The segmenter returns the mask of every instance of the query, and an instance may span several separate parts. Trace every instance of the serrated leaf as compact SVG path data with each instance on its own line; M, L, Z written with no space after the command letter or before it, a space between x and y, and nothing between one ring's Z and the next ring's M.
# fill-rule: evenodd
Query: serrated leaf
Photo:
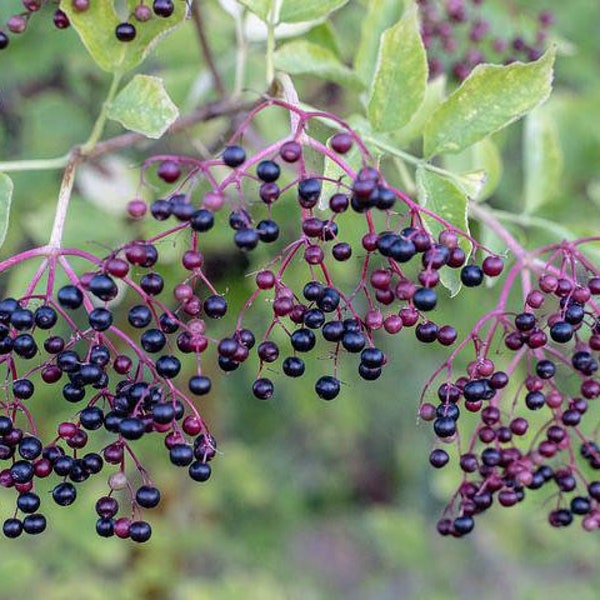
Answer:
M267 22L269 17L269 13L271 9L272 1L274 0L238 0L240 4L241 4L265 22Z
M416 6L412 3L398 23L384 32L381 37L375 73L371 85L367 113L374 130L388 132L399 129L408 123L423 102L427 84L427 63L425 51L420 33Z
M0 173L0 247L2 246L6 237L8 230L11 204L14 187L13 183L9 176L3 173Z
M332 81L352 89L359 90L363 87L361 82L353 71L340 62L331 50L303 40L298 40L285 44L275 52L275 68L293 75L310 75Z
M289 23L318 20L326 17L331 13L340 8L348 2L348 0L283 0L281 6L279 16L279 22L284 22Z
M147 22L136 25L136 36L131 42L119 42L115 36L115 29L123 20L115 11L114 0L106 0L91 2L87 11L79 12L74 9L71 0L62 0L60 7L67 15L72 25L77 32L88 51L99 67L108 72L126 72L141 63L157 42L165 35L180 25L185 19L187 10L185 2L174 2L175 10L169 18L162 18L154 16ZM137 4L137 0L128 0L128 8L131 13Z
M417 170L417 186L420 203L460 231L469 233L468 214L468 198L452 181L435 173L430 172L421 166ZM461 287L460 275L458 270L445 267L440 270L440 281L450 292L451 296L455 296L459 291ZM436 237L448 227L432 217L423 215L424 226ZM462 236L459 236L459 245L469 257L472 247L470 242Z
M525 123L523 144L524 166L524 211L529 214L534 212L554 197L558 188L563 164L563 159L556 126L548 112L541 107L528 115Z
M424 136L424 154L428 157L444 153L457 153L487 136L507 126L523 116L548 98L552 85L555 50L550 48L539 60L528 64L516 63L507 66L481 65L477 66L463 83L435 112L425 127Z
M375 72L380 38L381 34L400 19L403 9L403 3L399 0L369 0L367 13L363 20L361 30L361 37L354 61L354 68L361 79L367 84L371 81Z
M127 86L125 86L109 106L108 117L119 122L127 129L140 133L150 138L156 139L160 138L177 118L179 114L177 107L172 101L164 87L163 79L157 77L142 75L136 75Z

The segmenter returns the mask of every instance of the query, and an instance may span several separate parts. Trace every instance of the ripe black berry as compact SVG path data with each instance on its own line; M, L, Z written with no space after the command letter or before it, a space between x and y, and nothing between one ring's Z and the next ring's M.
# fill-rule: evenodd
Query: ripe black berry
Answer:
M339 394L340 390L340 383L338 379L334 377L330 376L321 376L317 381L315 385L315 391L319 397L325 400L331 400L335 398Z
M63 287L58 291L57 298L60 305L66 308L72 309L76 309L80 307L83 301L83 294L76 286L72 285L68 285Z
M172 0L154 0L153 5L153 10L156 15L165 18L169 17L173 14L174 10L174 5Z
M240 166L246 159L246 154L245 150L241 147L236 145L225 147L222 156L223 161L228 167L234 168Z
M467 287L474 287L478 286L482 283L484 274L482 268L477 265L467 265L462 268L460 275L462 283Z
M258 164L256 171L258 178L265 182L272 182L276 181L279 177L280 173L280 167L273 161L268 160L264 160Z
M77 495L76 489L71 483L65 482L57 485L52 491L52 496L55 502L60 506L67 506L72 504L75 500Z
M144 521L135 521L130 524L129 532L129 536L131 540L138 543L142 543L147 541L151 538L152 530L150 524Z
M136 35L136 29L134 25L128 22L124 22L117 25L115 29L115 35L119 41L125 42L129 42L135 39Z
M137 490L136 495L136 501L138 505L144 508L154 508L159 504L161 497L160 491L156 488L148 485L143 485Z
M45 330L51 329L56 323L57 321L57 313L52 307L48 306L41 306L36 309L34 316L35 323L38 328Z
M435 291L431 289L427 288L420 288L415 291L412 299L415 307L420 310L425 311L429 311L434 309L437 303L437 295Z

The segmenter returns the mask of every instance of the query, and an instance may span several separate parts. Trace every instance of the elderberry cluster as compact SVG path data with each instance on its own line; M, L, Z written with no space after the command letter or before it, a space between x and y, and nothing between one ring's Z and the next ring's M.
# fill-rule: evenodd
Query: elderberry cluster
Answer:
M169 18L175 10L174 0L152 0L152 9L145 0L140 0L126 21L118 24L115 29L115 38L122 42L129 42L136 38L137 32L136 26L133 21L142 24L153 18ZM25 32L29 21L33 14L41 10L44 5L58 5L61 0L22 0L24 11L10 17L6 24L6 29L13 34L21 34ZM65 29L71 25L68 15L59 8L53 11L53 21L56 28ZM86 12L94 2L102 2L108 0L70 0L74 11L81 13ZM9 45L10 37L6 32L0 30L0 50L4 49Z
M437 438L442 444L430 453L430 463L437 469L451 463L451 453L440 446L455 443L455 458L463 474L463 480L438 525L439 533L461 537L473 529L476 517L497 502L501 507L512 507L535 490L551 488L555 497L547 517L552 527L568 527L577 517L586 531L600 529L600 477L593 472L600 470L600 449L596 441L598 422L592 409L600 394L599 362L600 338L600 313L597 302L600 291L600 275L575 245L564 244L549 249L555 258L540 269L537 286L526 291L524 311L509 314L501 301L499 308L480 321L472 336L477 357L468 366L466 375L444 381L437 389L438 405L428 402L421 404L420 415L426 421L431 421ZM490 357L499 341L509 352L504 370L500 369ZM466 430L458 430L462 412L466 414ZM528 267L517 263L511 274ZM444 372L451 368L454 357L443 366ZM480 335L484 327L490 327L485 338ZM588 271L583 279L577 269ZM473 424L473 414L480 416Z
M487 62L508 64L517 61L528 62L536 60L542 55L547 38L549 28L553 22L552 12L542 11L537 17L536 30L531 36L527 36L516 27L514 33L497 27L485 16L483 9L484 0L418 0L421 17L421 33L424 44L428 51L429 69L431 78L446 72L459 81L466 79L474 67L481 63Z

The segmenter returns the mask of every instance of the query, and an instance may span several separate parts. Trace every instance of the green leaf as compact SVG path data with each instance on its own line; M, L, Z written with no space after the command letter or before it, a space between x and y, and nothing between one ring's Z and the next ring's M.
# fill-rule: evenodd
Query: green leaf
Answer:
M452 181L435 173L430 172L421 166L417 170L417 186L420 203L462 232L469 233L468 214L468 198ZM459 292L461 285L459 272L455 269L443 268L440 272L440 281L450 292L453 297ZM424 215L423 220L426 227L435 238L442 231L447 227L432 217ZM469 257L472 247L471 242L459 235L459 245Z
M402 14L403 4L400 0L369 0L367 13L362 22L361 36L354 62L355 69L360 78L367 84L371 81L375 72L380 38L381 34L399 20Z
M8 231L10 211L13 191L14 188L12 180L5 173L0 173L0 248L4 242Z
M110 105L108 113L109 118L119 122L127 129L140 133L150 138L156 139L160 138L177 118L179 114L177 107L172 101L164 87L164 83L161 78L144 75L137 75L121 91Z
M185 2L174 2L175 9L173 14L168 18L161 18L153 16L148 22L136 24L137 33L135 39L130 42L119 42L115 36L115 27L124 20L118 16L114 6L114 0L106 0L91 2L89 8L83 12L78 12L74 9L70 0L62 0L60 7L67 14L72 25L77 32L88 51L99 67L108 72L124 72L133 68L141 63L159 39L180 25L185 19L187 10ZM137 0L128 0L128 8L131 13L137 4Z
M484 181L480 182L479 188L468 194L470 198L479 201L489 198L499 183L503 168L500 153L495 143L488 136L459 154L445 155L443 159L444 167L448 170L457 173L461 173L460 178L472 178L473 174L483 172L485 176Z
M427 158L442 153L456 153L489 135L505 127L525 115L549 96L552 85L555 50L551 48L537 61L528 64L516 63L507 66L479 65L463 83L435 112L427 124L424 133L424 151Z
M331 13L346 4L349 0L283 0L282 3L279 16L279 22L291 23L316 20L326 17Z
M529 214L534 212L554 197L559 186L561 171L562 173L563 160L557 128L548 111L541 107L528 115L525 123L523 145L525 186L524 195L524 211Z
M256 15L265 22L267 22L269 17L269 13L271 8L272 0L237 0L249 10Z
M298 40L285 44L275 52L275 67L292 75L310 75L332 81L355 90L359 90L363 87L361 82L353 71L340 62L331 50L303 40Z
M400 21L381 35L376 71L372 82L367 110L368 118L376 131L390 132L399 129L408 123L423 102L427 84L427 60L419 29L416 6L412 3Z
M310 29L310 31L303 35L303 39L307 41L329 50L339 58L341 55L341 47L337 33L330 22L324 22Z

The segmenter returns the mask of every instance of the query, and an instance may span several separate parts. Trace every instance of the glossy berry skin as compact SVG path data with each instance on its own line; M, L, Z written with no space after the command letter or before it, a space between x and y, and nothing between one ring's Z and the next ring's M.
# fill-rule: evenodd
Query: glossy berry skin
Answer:
M204 462L198 461L194 461L189 467L188 472L191 478L195 481L199 482L203 482L207 481L210 477L211 473L211 469L210 465Z
M67 285L58 290L57 299L62 307L74 310L80 307L83 302L83 294L75 285Z
M45 518L42 514L34 513L36 514L27 515L23 520L23 530L27 533L33 535L39 534L45 531L47 523Z
M235 145L226 147L222 155L223 162L228 166L232 168L236 168L245 162L246 158L246 153L244 149L240 146Z
M188 383L188 387L191 392L195 395L200 396L208 394L210 391L212 386L210 378L203 376L199 375L191 378Z
M77 494L75 487L71 483L65 482L57 485L52 491L52 496L55 502L60 506L66 506L70 505L75 501Z
M427 288L420 288L415 291L412 299L414 306L418 309L422 311L430 311L434 309L437 303L437 295L435 291L431 289Z
M477 265L468 265L463 267L460 274L461 282L467 287L476 287L480 285L483 281L484 274L482 268Z
M173 14L174 10L174 5L172 0L154 0L153 5L153 10L156 15L165 18L169 17Z
M337 397L340 391L340 383L337 378L330 376L322 376L317 381L315 385L315 391L320 398L324 400L331 400Z
M129 42L134 40L136 36L136 29L134 25L130 23L124 22L116 26L115 31L115 35L118 40L122 42Z
M16 518L9 518L4 521L3 526L3 534L8 538L13 539L19 537L23 531L23 525L22 521Z
M288 357L282 362L282 367L284 374L288 376L293 378L302 376L305 371L305 364L303 360L297 357Z
M276 181L280 175L280 167L274 161L266 160L259 163L256 170L257 176L263 181L269 183Z
M144 508L148 508L148 509L156 507L160 502L161 496L160 492L157 488L146 485L142 485L136 492L135 498L138 505Z
M130 524L129 532L129 536L132 541L139 543L143 543L149 540L152 534L152 530L150 524L144 521L135 521Z

